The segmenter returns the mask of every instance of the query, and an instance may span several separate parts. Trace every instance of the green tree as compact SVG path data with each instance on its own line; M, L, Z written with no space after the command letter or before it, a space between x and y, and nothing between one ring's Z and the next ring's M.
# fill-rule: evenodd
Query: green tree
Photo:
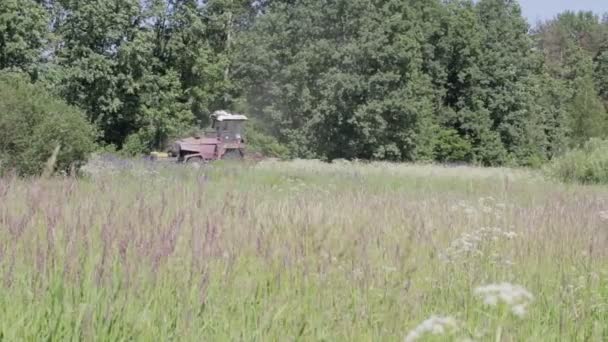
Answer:
M216 109L235 109L248 113L259 123L255 131L262 145L275 145L264 136L276 137L278 146L286 146L291 156L354 159L469 161L486 165L513 164L535 165L562 153L566 146L597 136L604 136L606 111L601 102L608 106L608 55L606 48L608 25L591 12L566 12L530 31L516 0L330 0L322 2L310 0L167 0L83 1L69 0L25 1L5 0L0 7L0 69L23 69L53 92L84 111L101 133L99 140L135 155L163 145L168 139L208 123L208 115Z
M505 161L506 152L498 134L494 129L491 113L486 107L483 95L486 84L486 76L481 68L484 51L485 30L478 14L474 3L470 1L452 1L446 4L447 15L442 18L441 30L442 34L434 45L436 69L440 70L433 79L436 86L443 90L440 93L440 107L437 111L438 121L443 128L439 134L441 150L460 149L464 146L470 146L471 152L461 154L475 162L488 165L499 164ZM453 132L457 132L461 139L457 139L453 136ZM446 146L449 142L456 143L454 147ZM446 152L439 152L440 157Z
M0 2L0 70L5 69L14 69L27 71L34 76L39 62L42 60L44 48L48 33L47 27L48 23L48 17L44 7L34 0L4 0Z
M546 93L553 93L548 97L540 97L545 108L550 107L566 114L561 121L566 123L568 135L571 145L581 145L591 137L602 137L606 135L606 110L602 105L601 100L604 96L603 86L605 77L603 57L604 43L608 37L607 26L600 21L598 16L590 12L566 12L545 23L536 31L534 36L538 42L545 59L547 70L553 79L550 84L543 87ZM545 101L551 97L551 102ZM558 103L562 108L556 108Z
M63 0L57 3L60 20L57 24L57 33L62 38L56 61L61 68L61 81L62 95L68 102L85 110L90 120L100 128L104 142L120 146L125 138L136 129L136 112L126 109L122 89L136 89L128 82L132 76L122 71L118 59L124 46L129 45L137 34L138 27L133 24L141 20L138 0L118 2L114 3L100 0L86 1ZM141 59L142 68L150 64L147 60Z
M570 104L571 122L573 142L580 146L592 137L605 137L606 133L607 115L604 107L597 95L592 77L579 77L572 83L572 87L576 89L575 94Z
M517 160L534 153L531 149L535 144L530 133L538 129L533 125L538 122L538 113L531 110L534 100L530 95L531 84L535 75L534 65L533 42L528 35L528 26L516 1L508 0L482 0L477 5L477 10L484 32L483 50L478 63L482 76L479 91L477 95L485 107L489 110L493 129L500 135L500 139L511 159Z
M1 170L16 170L22 175L36 175L42 172L46 162L51 156L56 146L60 147L56 162L56 168L60 171L69 171L73 166L77 167L83 163L94 148L94 129L87 121L82 112L49 94L42 86L29 83L23 75L0 73L0 152Z
M245 80L250 107L257 117L277 123L273 129L296 156L318 156L326 158L351 158L411 160L432 158L432 140L428 138L434 126L433 109L433 92L429 77L422 72L424 32L420 19L421 12L403 1L391 1L381 4L366 0L351 1L334 1L324 4L314 1L306 1L295 4L279 2L271 6L269 13L258 21L252 31L242 36L239 47L242 54L238 66Z
M559 74L561 67L565 61L568 51L573 45L577 46L590 55L595 56L608 37L608 25L600 23L598 16L591 12L577 12L567 11L558 15L555 19L542 23L534 30L533 35L537 42L545 57L547 64L552 72Z
M152 17L156 19L152 29L156 32L156 56L162 61L164 69L173 69L178 73L181 90L179 100L187 105L201 125L207 124L209 114L215 110L229 107L230 80L226 77L225 72L229 64L228 56L220 47L216 47L211 38L216 33L211 33L208 16L210 4L201 5L198 1L174 1L172 7L165 1L155 1L152 10Z
M606 111L608 111L608 39L606 44L599 52L595 59L595 81L597 90L605 105Z
M61 69L60 81L62 93L68 102L86 110L90 120L100 128L103 142L121 147L128 137L133 147L136 140L142 149L131 153L141 153L162 145L166 139L192 124L193 116L183 95L179 73L164 61L165 34L150 27L150 22L157 23L166 20L148 6L170 5L168 2L149 4L134 0L113 3L99 0L86 2L66 0L59 3L61 16L57 23L57 31L63 42L57 52L57 61Z
M538 70L539 75L535 78L534 83L530 89L530 95L536 100L530 110L539 113L537 117L539 121L536 124L536 129L530 133L538 136L534 141L534 147L547 159L552 159L564 153L569 148L569 137L571 136L572 128L570 124L570 116L568 104L573 93L565 81L552 77L547 70ZM527 158L534 158L532 155Z
M606 111L599 97L598 91L595 86L594 78L594 70L592 57L579 46L575 45L570 45L565 53L562 76L566 81L572 93L568 106L571 128L571 137L573 144L579 146L586 142L590 137L601 137L605 136L607 127L606 116Z

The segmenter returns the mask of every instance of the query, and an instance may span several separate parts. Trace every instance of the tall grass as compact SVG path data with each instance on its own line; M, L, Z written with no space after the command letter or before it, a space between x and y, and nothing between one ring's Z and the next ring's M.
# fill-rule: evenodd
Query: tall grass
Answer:
M327 164L311 161L243 165L218 164L198 170L133 164L112 167L82 179L66 178L27 180L0 177L0 340L193 341L251 340L398 341L458 339L517 341L608 341L608 245L608 198L602 188L567 187L551 184L523 172L501 169L449 168L384 164Z

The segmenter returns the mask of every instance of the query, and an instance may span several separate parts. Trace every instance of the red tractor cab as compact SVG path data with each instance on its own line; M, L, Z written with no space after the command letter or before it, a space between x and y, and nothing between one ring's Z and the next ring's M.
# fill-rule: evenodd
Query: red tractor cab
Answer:
M177 157L177 162L188 163L202 163L215 160L226 159L243 159L245 154L245 141L243 137L243 131L244 125L248 118L243 115L229 113L225 111L216 111L211 116L212 123L211 130L203 131L203 134L179 140L174 143L171 153L173 157Z

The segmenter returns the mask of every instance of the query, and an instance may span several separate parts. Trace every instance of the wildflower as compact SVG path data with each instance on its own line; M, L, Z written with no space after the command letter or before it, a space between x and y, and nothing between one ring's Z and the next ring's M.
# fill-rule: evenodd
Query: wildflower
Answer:
M607 222L608 220L608 210L603 210L605 211L601 211L599 212L599 216L601 220L602 221Z
M461 200L462 201L460 201L454 205L453 205L448 209L452 212L461 212L468 216L472 216L476 214L477 213L477 209L475 207L471 206L466 202Z
M483 205L490 203L490 204L496 202L496 199L494 197L490 196L486 197L482 197L478 199L478 202Z
M522 304L519 304L512 307L512 313L521 318L525 316L527 311L526 306Z
M479 287L474 290L475 294L483 298L485 304L491 306L495 306L501 303L506 304L511 310L513 314L519 317L524 317L527 311L527 306L535 299L531 293L521 286L508 283L502 283L500 284L492 284Z
M516 264L512 261L508 259L506 259L502 261L502 264L506 266L511 267L515 265Z
M481 229L468 233L464 233L458 238L453 241L448 248L442 255L442 258L447 261L451 261L460 257L474 255L481 256L484 254L482 250L485 244L489 242L496 242L502 239L510 240L517 237L517 233L510 231L504 231L498 228L481 228Z
M472 207L468 207L464 208L464 213L469 216L475 215L476 213L476 209Z
M504 237L508 239L512 239L516 237L517 237L517 233L513 232L514 231L504 232Z
M486 206L482 206L481 208L482 212L486 214L490 214L494 212L494 209L492 207Z
M424 321L413 330L409 332L404 341L405 342L413 342L418 340L428 333L435 335L442 335L451 330L452 331L458 329L458 325L456 320L451 317L436 316L432 316Z

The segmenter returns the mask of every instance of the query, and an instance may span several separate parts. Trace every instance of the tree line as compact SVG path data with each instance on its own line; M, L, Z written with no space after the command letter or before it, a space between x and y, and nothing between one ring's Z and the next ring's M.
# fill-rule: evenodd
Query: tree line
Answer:
M134 154L160 148L171 139L208 124L209 113L224 108L247 114L253 118L249 133L259 143L279 145L289 156L332 160L336 158L405 161L469 162L485 165L539 165L595 137L604 138L608 133L608 17L588 12L564 12L553 19L530 26L515 0L156 0L3 0L0 4L0 71L27 75L29 81L82 112L95 129L95 139L101 147L121 149Z

